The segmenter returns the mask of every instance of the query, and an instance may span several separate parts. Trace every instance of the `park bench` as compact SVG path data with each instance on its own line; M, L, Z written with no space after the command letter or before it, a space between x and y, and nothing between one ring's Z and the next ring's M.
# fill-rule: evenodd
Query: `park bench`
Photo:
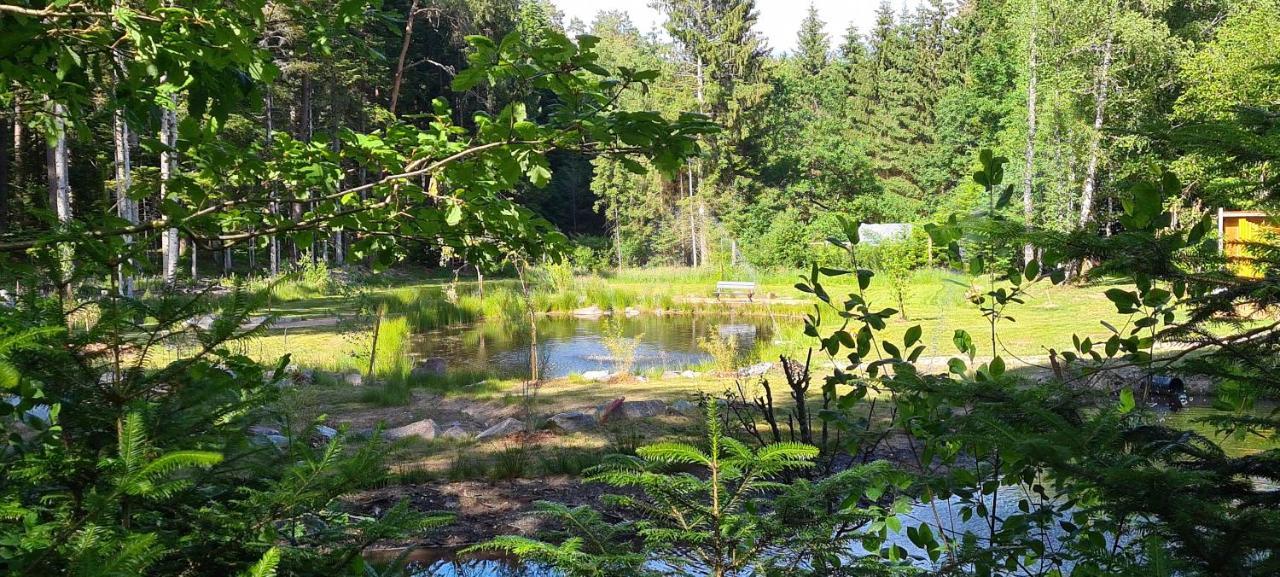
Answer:
M753 298L756 287L756 282L734 281L722 281L716 283L715 294L718 300L722 295L745 294L749 302Z

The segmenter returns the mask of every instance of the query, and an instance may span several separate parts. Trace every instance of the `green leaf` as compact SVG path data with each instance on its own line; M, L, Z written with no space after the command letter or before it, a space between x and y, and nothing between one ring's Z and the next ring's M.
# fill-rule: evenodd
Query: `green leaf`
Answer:
M1121 414L1127 414L1134 410L1136 403L1132 389L1125 388L1120 391L1119 410Z
M904 335L904 346L909 347L913 346L917 342L918 342L922 335L922 329L921 325L916 325L907 329Z
M1040 270L1040 265L1039 261L1035 259L1032 259L1027 262L1023 272L1026 280L1033 280L1039 276Z
M451 226L456 226L462 221L463 215L463 210L460 203L455 203L450 206L446 215L446 223Z

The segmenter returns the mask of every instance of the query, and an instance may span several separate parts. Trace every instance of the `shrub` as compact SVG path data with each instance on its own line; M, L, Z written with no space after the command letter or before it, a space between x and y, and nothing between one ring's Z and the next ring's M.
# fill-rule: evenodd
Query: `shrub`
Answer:
M713 327L710 335L701 337L698 342L699 348L711 356L711 365L716 372L724 374L732 373L737 370L739 362L739 344L737 339L734 335L720 336L718 327Z
M602 334L603 344L609 352L614 364L614 370L617 374L626 375L631 374L634 364L637 350L643 335L637 335L633 337L625 337L623 321L615 316L606 320Z

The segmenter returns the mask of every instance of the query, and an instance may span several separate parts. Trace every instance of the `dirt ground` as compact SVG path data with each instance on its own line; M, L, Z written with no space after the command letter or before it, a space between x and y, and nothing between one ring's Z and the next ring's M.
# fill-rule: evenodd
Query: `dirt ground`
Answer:
M469 481L391 487L350 495L344 504L355 512L377 515L406 498L414 510L425 512L438 511L455 513L456 518L450 525L396 542L379 543L379 548L391 549L411 545L428 547L457 548L475 544L498 535L514 535L534 536L545 527L546 520L531 511L534 502L551 501L573 506L588 504L596 506L601 495L617 491L598 484L586 484L565 475L533 479L520 479L496 483Z

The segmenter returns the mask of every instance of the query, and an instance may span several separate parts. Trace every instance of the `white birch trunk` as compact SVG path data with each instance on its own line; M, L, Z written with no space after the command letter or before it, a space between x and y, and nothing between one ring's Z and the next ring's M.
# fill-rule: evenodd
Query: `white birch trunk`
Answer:
M130 198L128 193L132 183L131 178L130 132L123 110L115 110L114 115L114 138L115 156L114 160L117 216L131 224L138 224L139 218L137 202ZM123 263L118 271L119 281L119 294L130 298L133 294L133 276L128 274ZM125 235L121 238L125 244L126 252L130 251L134 240L132 235Z
M1113 55L1114 31L1109 31L1103 49L1103 54L1095 86L1095 100L1093 129L1089 146L1088 158L1082 190L1079 218L1081 227L1087 225L1091 219L1097 184L1097 175L1100 161L1106 103L1109 90L1109 76Z
M1030 11L1028 58L1027 123L1027 137L1025 149L1023 184L1023 209L1025 226L1030 229L1034 223L1034 213L1033 194L1035 163L1035 146L1037 130L1037 95L1038 69L1036 28L1037 24L1036 15L1037 1L1032 0ZM1035 258L1035 247L1029 243L1024 246L1024 262L1029 262Z
M160 124L160 139L163 147L160 156L160 198L164 200L169 199L172 193L170 182L177 170L177 117L175 108L165 107L161 109ZM164 230L162 243L163 265L163 278L166 284L173 284L176 280L179 257L179 244L178 231L175 227ZM171 106L176 107L176 98L172 99Z
M65 224L70 222L73 216L71 189L69 182L69 152L67 144L65 123L66 109L62 104L54 104L52 108L55 131L55 140L52 152L53 167L52 174L54 178L52 184L56 213L59 222ZM68 282L73 271L73 255L71 246L64 244L58 247L61 264L61 272L64 282ZM70 284L64 284L64 291L70 293Z

